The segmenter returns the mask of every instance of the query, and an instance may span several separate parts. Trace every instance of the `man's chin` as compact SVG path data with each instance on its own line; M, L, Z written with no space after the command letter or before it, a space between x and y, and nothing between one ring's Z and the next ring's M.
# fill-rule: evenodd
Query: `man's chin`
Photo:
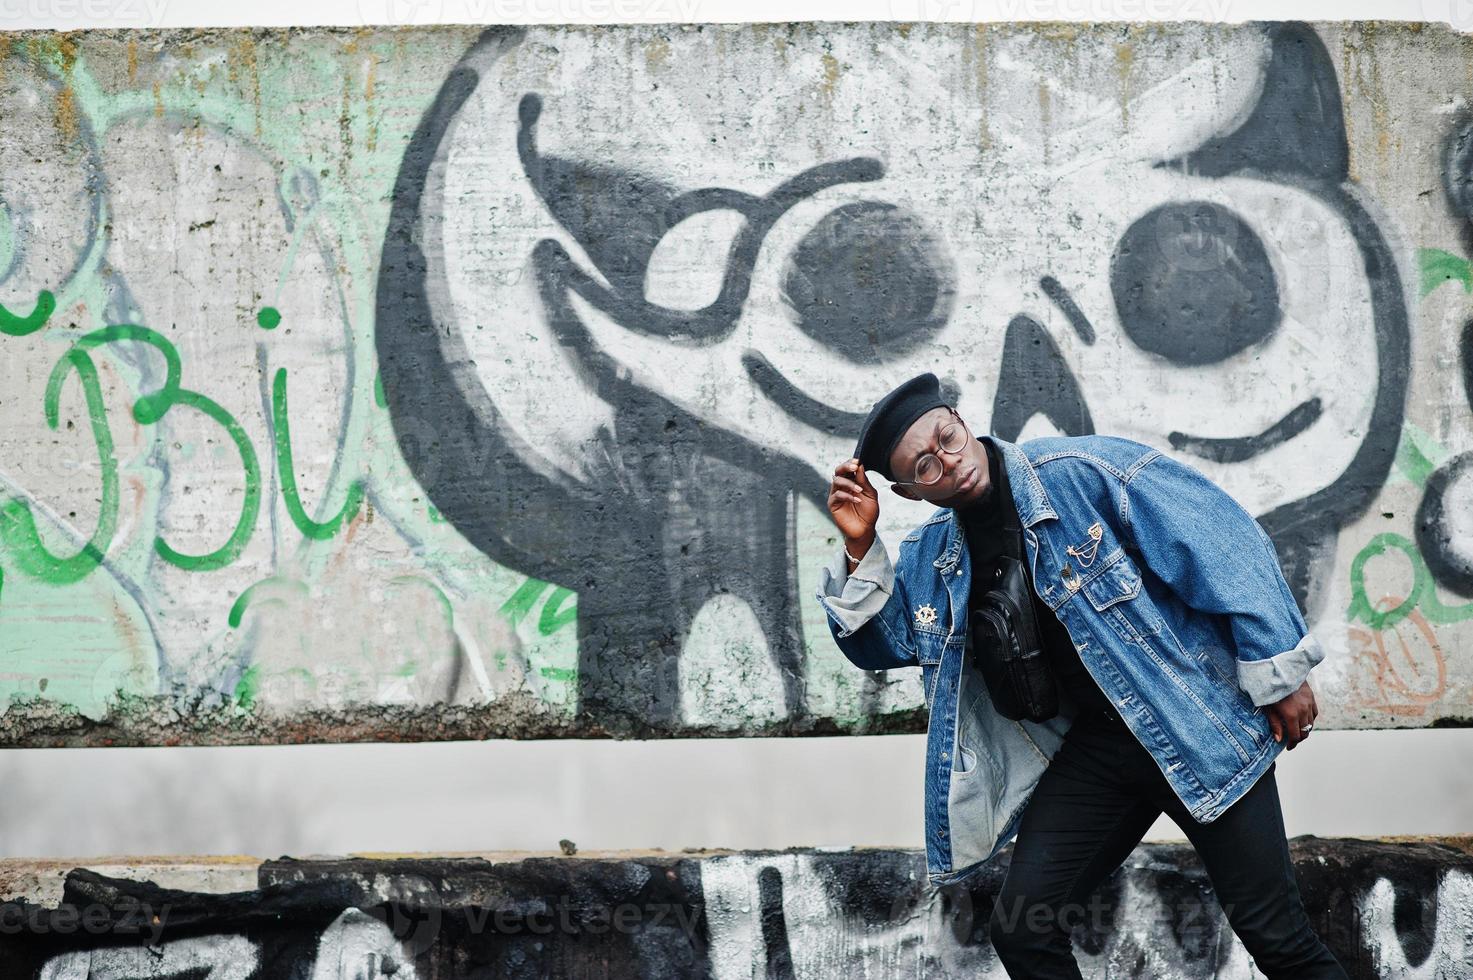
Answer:
M974 487L969 490L937 502L939 506L947 507L955 509L984 503L989 499L993 488L991 484L983 486Z

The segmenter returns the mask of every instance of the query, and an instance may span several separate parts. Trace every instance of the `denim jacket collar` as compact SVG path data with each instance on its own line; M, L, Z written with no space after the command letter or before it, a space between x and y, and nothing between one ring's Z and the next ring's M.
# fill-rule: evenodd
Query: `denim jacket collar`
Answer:
M1044 520L1058 517L1034 468L1024 452L1015 444L990 435L984 435L977 438L990 442L997 448L1006 467L1020 521L1025 528L1031 527ZM955 507L949 507L936 519L944 519L948 523L941 555L933 561L933 566L947 574L952 573L960 559L965 542L965 532Z

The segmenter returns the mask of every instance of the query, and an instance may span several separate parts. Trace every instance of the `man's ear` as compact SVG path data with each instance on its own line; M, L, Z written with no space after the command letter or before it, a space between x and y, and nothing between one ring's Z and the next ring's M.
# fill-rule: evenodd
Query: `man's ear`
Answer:
M918 497L906 487L895 484L891 484L890 489L899 496L912 500L918 500L921 498Z

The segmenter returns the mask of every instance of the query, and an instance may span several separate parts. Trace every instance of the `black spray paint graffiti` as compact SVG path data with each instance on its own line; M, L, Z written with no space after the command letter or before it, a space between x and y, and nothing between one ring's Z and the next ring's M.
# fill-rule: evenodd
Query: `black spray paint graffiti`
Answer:
M1415 537L1418 548L1433 578L1452 592L1473 599L1473 542L1466 526L1459 528L1453 518L1473 512L1473 452L1466 452L1453 457L1429 476L1415 522ZM1451 214L1464 220L1461 229L1465 250L1473 256L1473 115L1463 118L1448 135L1443 184ZM1464 322L1457 347L1463 391L1468 407L1473 411L1473 318Z
M1272 52L1263 94L1250 117L1232 134L1213 140L1178 163L1206 177L1245 173L1296 184L1342 214L1360 248L1366 282L1372 294L1377 360L1376 392L1365 437L1347 468L1332 483L1307 497L1276 508L1258 518L1275 542L1287 580L1300 604L1307 605L1317 563L1332 560L1336 532L1366 510L1383 485L1394 460L1404 414L1410 359L1408 316L1394 257L1373 220L1347 187L1349 153L1336 73L1321 39L1307 24L1272 27ZM1283 437L1312 421L1319 408L1312 398L1291 411L1261 442ZM1226 290L1211 295L1228 303L1239 298ZM1183 441L1177 448L1192 450L1191 443ZM1230 443L1222 448L1229 453L1239 448ZM1263 279L1259 273L1254 284L1261 290Z
M612 406L612 423L599 425L590 480L550 476L486 389L462 338L440 311L443 213L449 136L489 67L523 40L519 32L492 30L447 80L405 154L382 260L376 330L384 391L403 453L438 511L491 559L578 592L579 709L612 730L659 730L681 721L679 660L697 614L717 595L735 595L751 609L782 682L788 723L805 719L795 524L799 497L822 509L827 480L813 463L685 408L635 377L589 328L579 304L626 332L683 350L729 339L750 293L755 257L777 219L825 188L881 181L887 162L873 157L828 160L795 173L761 196L719 186L685 190L631 168L540 151L538 138L546 94L522 92L514 121L517 161L537 200L593 268L586 268L563 241L545 236L529 250L541 312L573 368L568 380ZM1398 441L1408 378L1408 326L1395 264L1379 231L1348 187L1348 152L1335 70L1319 37L1305 24L1266 26L1269 53L1256 105L1236 128L1157 166L1202 179L1248 178L1294 188L1334 213L1354 241L1374 323L1374 400L1363 436L1343 472L1305 497L1278 504L1259 518L1274 539L1296 599L1309 607L1320 562L1331 555L1337 531L1365 510L1390 471ZM1087 310L1051 272L1038 283L1084 345L1095 344L1101 319L1110 318L1133 346L1181 372L1210 367L1274 336L1282 324L1282 297L1267 246L1232 208L1205 200L1177 200L1149 209L1122 230L1108 268L1115 310ZM922 349L952 319L956 272L947 247L916 214L878 198L846 203L821 218L786 258L782 294L793 327L846 364L871 365ZM1079 378L1039 319L1013 311L1004 334L990 429L1012 440L1038 415L1066 434L1092 433L1101 416L1088 402ZM673 310L646 299L645 276L662 239L686 219L706 211L733 212L743 224L726 254L706 259L722 271L716 297L699 310ZM753 390L814 431L852 438L863 414L813 398L780 366L753 348L740 359ZM1173 449L1219 463L1246 462L1307 432L1324 413L1321 396L1313 392L1260 432L1230 439L1171 431ZM940 365L953 398L961 385Z
M1002 976L987 930L1007 871L1010 847L963 884L929 885L922 850L791 850L594 858L534 856L511 862L456 858L275 860L261 864L251 890L201 893L72 868L55 907L19 899L0 903L0 975L9 980L410 980L421 977L491 980L581 976L644 978L916 976L930 978ZM1473 860L1449 840L1391 842L1306 838L1290 841L1291 857L1314 926L1352 976L1467 977L1465 936L1473 920ZM1085 975L1240 977L1253 973L1247 952L1235 938L1198 857L1188 844L1144 843L1090 895L1061 909ZM1003 918L1029 913L1016 906L996 909Z
M1376 395L1365 438L1349 466L1330 484L1309 497L1280 506L1259 518L1275 543L1288 582L1301 606L1308 606L1318 562L1331 556L1336 532L1365 511L1385 481L1394 460L1404 410L1410 358L1407 317L1396 267L1385 239L1348 189L1348 149L1335 70L1319 36L1306 24L1284 24L1270 27L1271 54L1259 103L1240 127L1177 159L1156 164L1207 178L1248 176L1297 186L1339 212L1353 231L1373 297L1377 358ZM1278 286L1264 244L1244 220L1221 205L1199 201L1167 204L1139 217L1117 243L1110 269L1111 287L1122 328L1136 345L1183 369L1216 363L1270 336L1281 324ZM1008 326L992 423L999 436L1013 440L1033 416L1043 414L1062 432L1073 435L1095 432L1076 380L1054 344L1037 321L1020 314ZM1303 433L1322 415L1321 399L1310 396L1259 434L1223 440L1172 431L1168 437L1173 449L1218 462L1244 462ZM1094 329L1060 284L1046 275L1039 284L1087 345L1094 342Z
M446 127L478 83L470 69L457 69L446 83L405 154L383 257L378 306L378 353L385 396L399 433L404 419L435 420L436 445L400 440L405 455L439 512L491 558L578 592L580 710L613 727L669 724L680 720L678 657L692 618L713 592L733 590L756 611L783 677L787 710L794 718L803 714L802 643L790 528L792 487L816 496L818 477L801 462L733 439L654 394L628 386L589 350L587 382L618 408L616 427L601 433L611 468L595 486L549 482L524 461L474 377L457 377L467 366L441 349L425 289L425 259L415 240L424 185ZM532 141L540 100L524 98L519 146L529 177L554 201L584 180L627 189L602 209L582 212L573 196L565 219L582 238L614 288L606 292L576 270L555 242L544 242L535 258L541 292L567 343L578 344L577 320L563 305L569 285L612 310L650 312L627 287L642 285L642 263L677 211L715 206L717 192L680 197L669 189L625 175L538 157ZM756 235L734 253L721 296L709 309L685 316L654 314L649 322L666 335L696 341L729 327L743 296ZM857 160L847 167L821 169L764 199L727 197L760 223L786 204L828 181L864 179L874 165ZM484 43L514 46L520 34L495 32ZM747 484L749 472L768 477L757 494Z
M801 463L730 438L620 376L618 365L603 353L567 300L573 292L620 323L681 343L704 343L732 330L746 298L755 254L770 226L790 207L828 185L873 179L881 170L874 160L857 159L809 169L762 198L716 187L682 195L638 176L538 155L533 134L542 100L530 94L522 99L518 147L525 173L542 200L583 247L613 288L606 289L579 268L559 242L545 238L532 255L541 299L554 332L586 371L582 380L615 407L620 463L634 481L617 481L600 503L622 514L641 514L648 522L604 555L631 560L631 567L658 569L667 582L633 598L626 588L595 582L589 606L580 591L580 706L602 717L629 711L667 724L680 722L678 657L695 617L715 593L728 590L744 599L757 615L783 679L785 714L795 718L804 715L802 640L794 566L788 548L770 546L788 539L792 482L748 484L741 471L801 473ZM705 310L668 311L643 300L646 265L661 237L690 216L707 209L733 209L747 220L729 254L719 296ZM663 670L646 690L651 701L606 698L603 691L612 681L646 672L652 662ZM634 637L649 638L654 647L628 643Z

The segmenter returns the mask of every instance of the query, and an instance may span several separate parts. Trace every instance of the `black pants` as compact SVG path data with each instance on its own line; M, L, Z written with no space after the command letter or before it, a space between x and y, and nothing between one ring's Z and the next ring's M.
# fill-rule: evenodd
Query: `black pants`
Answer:
M1269 979L1346 980L1348 974L1314 932L1303 907L1289 853L1274 774L1275 762L1246 794L1210 824L1195 821L1166 782L1154 760L1123 724L1092 712L1078 716L1036 788L1021 821L1010 865L990 919L990 939L1010 978L1081 978L1068 932L1091 914L1088 899L1099 884L1124 862L1163 810L1181 827L1204 863L1220 906L1258 968Z

